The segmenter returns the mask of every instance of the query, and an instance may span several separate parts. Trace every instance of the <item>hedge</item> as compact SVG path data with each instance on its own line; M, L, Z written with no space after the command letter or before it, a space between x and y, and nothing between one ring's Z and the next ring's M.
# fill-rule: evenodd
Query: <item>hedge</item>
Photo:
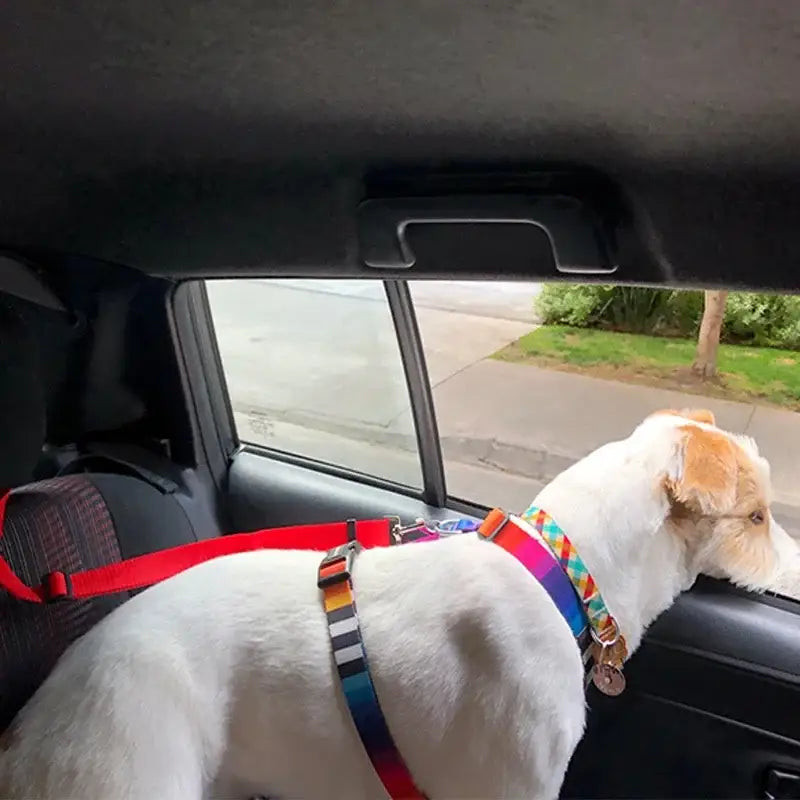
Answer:
M535 300L535 309L544 324L557 324L665 336L693 337L697 334L703 310L703 291L697 291L554 283L545 285ZM800 296L735 292L728 296L721 340L732 343L800 350Z

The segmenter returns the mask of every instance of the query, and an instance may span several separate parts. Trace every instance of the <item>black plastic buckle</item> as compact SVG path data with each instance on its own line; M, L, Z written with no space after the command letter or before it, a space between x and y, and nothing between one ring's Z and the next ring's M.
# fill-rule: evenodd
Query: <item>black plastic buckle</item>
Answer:
M351 540L346 543L328 551L321 562L318 571L318 587L322 589L345 581L351 578L353 562L356 555L361 549L360 543L355 540ZM342 564L342 568L328 575L321 575L324 569L340 563Z
M67 573L60 571L54 571L43 575L41 583L44 599L46 603L68 600L73 598L73 586L71 576Z

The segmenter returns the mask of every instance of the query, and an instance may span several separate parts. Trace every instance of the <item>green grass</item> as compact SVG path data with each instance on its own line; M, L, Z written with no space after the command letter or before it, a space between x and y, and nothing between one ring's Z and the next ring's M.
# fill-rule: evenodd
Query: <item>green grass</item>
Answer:
M762 400L782 406L800 410L800 352L721 344L718 358L719 380L702 382L689 371L695 352L695 341L556 326L545 326L532 331L494 355L498 359L586 373L623 380L742 401Z

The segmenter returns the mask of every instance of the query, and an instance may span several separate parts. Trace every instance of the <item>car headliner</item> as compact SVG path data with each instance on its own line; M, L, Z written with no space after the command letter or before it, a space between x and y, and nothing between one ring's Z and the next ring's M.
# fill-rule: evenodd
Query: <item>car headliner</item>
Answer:
M0 5L0 206L0 243L11 250L81 254L172 275L263 272L376 275L358 259L355 206L369 191L363 182L378 170L471 172L492 189L500 172L512 171L523 189L527 174L552 164L594 168L620 187L635 244L622 248L617 281L655 280L794 288L800 252L798 157L800 150L800 5L782 0L642 3L637 0L534 2L527 0L405 0L401 2L230 0L226 3L76 0L45 3L11 0ZM505 274L509 277L553 276L552 261L541 256L517 266L489 268L463 254L451 274ZM421 266L407 274L421 277L448 272Z

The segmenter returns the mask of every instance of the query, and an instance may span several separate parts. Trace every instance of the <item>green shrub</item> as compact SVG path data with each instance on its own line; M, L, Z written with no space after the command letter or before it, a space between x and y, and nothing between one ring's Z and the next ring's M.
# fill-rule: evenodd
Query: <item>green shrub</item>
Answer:
M535 301L536 312L544 323L597 328L635 333L693 338L697 333L703 312L704 296L702 291L553 283L545 285ZM721 340L728 342L800 350L800 296L734 292L728 296Z
M602 322L607 301L613 291L613 287L594 285L579 285L563 283L553 283L544 285L534 301L537 314L545 324L563 324L575 327L593 327Z
M689 337L694 338L698 332L704 308L704 293L700 291L684 290L672 290L668 306L669 310L666 328L669 335Z
M667 327L670 313L669 308L672 292L668 290L658 290L636 287L615 287L608 300L604 317L610 327L616 330L638 333L664 332Z
M578 327L595 327L635 333L678 334L689 334L697 323L694 317L696 306L702 313L702 294L697 304L673 297L680 293L673 290L633 287L620 287L553 283L545 285L535 301L536 312L545 324L563 324Z
M800 349L800 296L750 293L731 293L728 298L723 326L722 338L727 341L751 344L755 346L780 347L787 349Z

